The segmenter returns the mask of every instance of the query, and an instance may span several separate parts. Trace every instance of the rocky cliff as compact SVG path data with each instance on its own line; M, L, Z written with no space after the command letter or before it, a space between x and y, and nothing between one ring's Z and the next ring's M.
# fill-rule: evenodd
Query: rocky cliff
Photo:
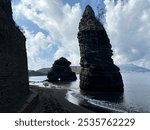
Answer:
M88 5L85 10L83 14L82 18L79 24L79 29L78 38L79 42L81 59L80 62L81 66L80 81L80 88L83 90L87 90L98 91L96 90L103 91L123 91L123 83L121 75L119 71L119 68L115 65L114 64L112 58L111 59L112 53L110 41L105 30L103 26L97 19L95 16L94 12L90 6Z
M0 112L16 112L19 108L24 99L26 98L29 92L28 77L27 64L27 60L25 42L26 40L22 32L16 26L12 16L11 0L0 0Z

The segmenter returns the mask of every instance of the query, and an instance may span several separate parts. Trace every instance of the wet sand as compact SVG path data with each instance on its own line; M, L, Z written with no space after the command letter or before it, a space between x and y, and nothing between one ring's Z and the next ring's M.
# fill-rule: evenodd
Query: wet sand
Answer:
M67 90L63 89L56 89L44 88L36 86L30 86L30 89L38 93L39 97L39 102L36 106L31 112L34 113L92 113L95 111L90 110L80 106L75 105L71 103L66 99L65 98Z

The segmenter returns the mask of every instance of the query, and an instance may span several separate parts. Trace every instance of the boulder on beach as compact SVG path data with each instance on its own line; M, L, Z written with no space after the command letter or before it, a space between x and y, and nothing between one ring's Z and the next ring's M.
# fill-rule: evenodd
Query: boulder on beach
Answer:
M71 67L70 69L71 62L66 59L63 57L61 57L61 58L55 61L52 67L48 73L47 77L49 82L65 81L75 81L77 78L75 72L72 72Z
M81 67L80 78L80 87L82 90L99 91L123 91L123 83L119 68L114 64L112 58L111 58L113 54L112 53L110 41L105 30L103 26L95 16L93 9L88 5L85 10L82 16L82 18L79 24L79 29L78 38L80 49L80 57L81 55L80 63Z

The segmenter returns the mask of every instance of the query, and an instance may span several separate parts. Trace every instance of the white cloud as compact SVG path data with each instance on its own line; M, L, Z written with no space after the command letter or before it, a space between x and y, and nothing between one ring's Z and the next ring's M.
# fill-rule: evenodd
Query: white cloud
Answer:
M30 61L27 61L31 63L29 64L28 65L29 70L32 69L33 70L37 70L41 68L46 68L51 66L51 64L49 60L50 59L43 59L39 57L36 58L31 60L32 61L28 60Z
M29 30L25 29L25 34L27 38L27 49L29 60L29 68L38 69L38 67L46 66L46 62L51 59L55 60L62 56L66 57L67 59L71 61L73 65L78 65L80 57L79 54L79 47L77 37L78 27L79 21L81 17L82 12L79 4L75 4L73 7L68 4L64 4L62 0L21 0L19 4L13 6L15 17L19 19L19 18L23 17L31 21L42 29L48 32L48 35L41 32L35 33L29 31ZM122 0L118 0L117 4L112 3L113 0L105 0L106 8L107 9L106 16L106 27L114 52L114 59L115 63L129 63L129 62L138 64L144 66L150 66L150 61L149 63L150 55L150 10L150 0L123 0L128 2L121 3ZM49 57L49 59L45 58L45 59L40 56L40 51L52 51L54 45L58 46L57 47L56 52L53 52L53 56ZM47 67L48 66L53 63L47 63Z
M35 34L25 29L24 28L25 32L25 36L27 37L26 42L27 52L29 57L31 58L35 58L35 56L37 56L40 50L45 49L47 49L48 45L50 48L50 40L51 42L50 38L45 36L42 32L37 32L39 33Z
M34 34L28 31L25 34L27 38L27 45L28 55L31 59L35 59L37 56L39 51L47 48L47 46L57 44L58 48L58 49L52 58L56 59L62 56L69 58L71 62L72 62L76 61L76 65L79 64L79 47L77 37L78 27L79 21L81 17L81 12L82 12L79 4L75 4L74 6L70 6L69 4L65 4L60 0L21 0L19 4L14 6L14 13L16 18L24 17L40 27L41 29L45 30L49 33L48 36L40 32L36 34ZM69 57L73 56L73 58Z
M27 39L26 40L26 44L27 52L29 69L31 69L31 68L36 70L37 69L41 68L42 67L48 67L46 66L50 65L50 60L46 58L44 59L40 58L40 52L43 51L51 51L52 47L51 38L48 36L47 36L41 32L39 32L35 34L29 31L25 28L24 29L24 35L25 35ZM47 61L47 65L46 63Z
M150 60L149 62L150 54L149 56L150 50L150 0L128 0L128 2L124 2L124 5L121 1L123 0L118 0L117 4L113 4L111 0L105 0L106 8L107 12L106 13L106 21L107 25L106 26L108 34L110 38L111 43L113 47L114 53L114 57L113 57L116 63L126 63L130 62L135 63L141 65L150 67Z

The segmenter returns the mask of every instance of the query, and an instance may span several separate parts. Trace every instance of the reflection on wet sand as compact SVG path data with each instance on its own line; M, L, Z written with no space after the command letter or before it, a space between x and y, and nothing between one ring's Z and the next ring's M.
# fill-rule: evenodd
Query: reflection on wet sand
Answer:
M87 96L91 98L95 97L94 98L94 99L99 100L107 101L111 102L120 103L123 101L123 92L93 92L85 91L81 90L80 93L85 96Z

